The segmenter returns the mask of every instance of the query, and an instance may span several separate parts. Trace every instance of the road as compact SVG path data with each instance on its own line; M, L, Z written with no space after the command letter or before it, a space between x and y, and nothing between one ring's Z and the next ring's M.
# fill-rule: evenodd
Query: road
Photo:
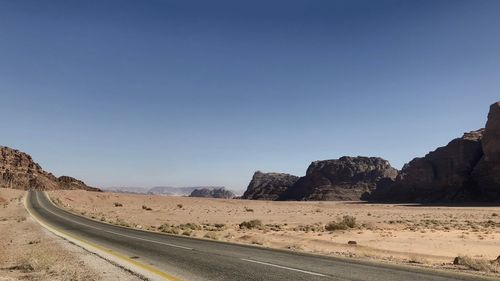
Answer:
M416 280L422 281L481 280L492 280L466 275L401 266L396 266L358 261L354 260L297 253L228 243L155 233L125 228L97 222L65 211L53 205L43 192L29 191L26 200L26 206L32 215L44 224L69 234L83 241L109 249L115 253L119 253L139 263L169 274L181 280L309 280L353 280L368 281L381 280L385 281Z

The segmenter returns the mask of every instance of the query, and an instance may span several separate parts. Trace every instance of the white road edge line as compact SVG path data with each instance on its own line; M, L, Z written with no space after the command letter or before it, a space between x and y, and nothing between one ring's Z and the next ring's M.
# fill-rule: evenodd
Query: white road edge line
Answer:
M248 259L241 258L241 260L253 263L255 263L270 266L278 268L285 269L298 272L304 273L317 276L326 277L328 276L326 275L314 272L299 269L283 266L270 263L264 262Z
M127 235L107 230L96 227L79 222L71 220L58 214L57 214L46 208L45 209L45 210L52 214L61 218L72 222L78 224L91 228L109 233L124 237L140 240L153 243L179 248L189 250L193 250L193 248L186 247L173 244L156 241L142 238L134 236Z

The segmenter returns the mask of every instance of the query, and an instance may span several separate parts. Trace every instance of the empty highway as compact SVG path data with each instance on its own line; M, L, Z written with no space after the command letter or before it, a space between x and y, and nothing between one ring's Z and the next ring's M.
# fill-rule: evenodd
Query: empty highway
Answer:
M412 267L395 266L313 255L212 241L179 236L167 235L125 228L98 222L67 212L53 205L43 192L29 191L26 200L28 211L39 221L51 229L70 235L79 241L107 249L111 252L124 257L145 268L157 276L174 280L353 280L368 281L373 280L394 281L399 280L440 281L463 280L494 280L474 276L426 270Z

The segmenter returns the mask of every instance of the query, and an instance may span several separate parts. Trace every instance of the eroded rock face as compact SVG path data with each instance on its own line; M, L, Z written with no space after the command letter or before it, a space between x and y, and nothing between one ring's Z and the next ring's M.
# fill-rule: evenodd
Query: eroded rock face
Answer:
M266 200L275 200L279 198L279 196L295 183L299 178L299 177L293 175L282 173L265 173L259 171L255 172L251 181L241 199Z
M67 176L62 176L58 178L42 169L38 164L33 161L30 155L8 147L0 146L0 187L5 188L22 189L26 190L30 189L43 190L70 189L83 189L87 190L98 191L98 189L87 186L83 182Z
M399 175L393 183L387 182L380 183L370 199L378 201L393 201L422 202L445 201L463 201L469 198L481 196L478 192L477 187L471 178L471 174L474 168L483 155L482 152L481 140L483 136L484 130L480 130L466 133L461 138L457 138L453 140L445 146L441 147L421 158L415 158L404 166Z
M281 200L359 200L363 197L368 195L371 191L375 189L377 182L385 178L394 179L398 173L397 169L392 168L388 161L377 157L342 157L339 159L318 161L312 162L307 171L306 176L302 177L291 187L278 198Z
M500 101L491 105L482 142L482 148L484 155L474 169L473 174L473 178L484 197L496 200L500 199Z
M200 189L196 189L188 196L191 197L196 197L213 198L230 199L235 197L234 193L224 188L212 188L214 189L206 188L202 188Z

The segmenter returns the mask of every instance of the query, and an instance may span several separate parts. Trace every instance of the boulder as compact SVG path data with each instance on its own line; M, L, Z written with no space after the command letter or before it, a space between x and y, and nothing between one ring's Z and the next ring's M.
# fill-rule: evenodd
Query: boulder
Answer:
M338 159L318 161L312 162L307 170L306 175L302 177L292 186L285 191L279 198L281 200L359 200L366 197L371 191L375 189L377 182L386 178L393 179L398 175L398 171L390 166L389 161L376 157L349 157L345 156Z
M294 184L300 178L293 175L282 173L265 173L258 171L254 173L251 181L248 186L247 189L241 198L243 199L264 200L275 200L279 198L281 194Z

